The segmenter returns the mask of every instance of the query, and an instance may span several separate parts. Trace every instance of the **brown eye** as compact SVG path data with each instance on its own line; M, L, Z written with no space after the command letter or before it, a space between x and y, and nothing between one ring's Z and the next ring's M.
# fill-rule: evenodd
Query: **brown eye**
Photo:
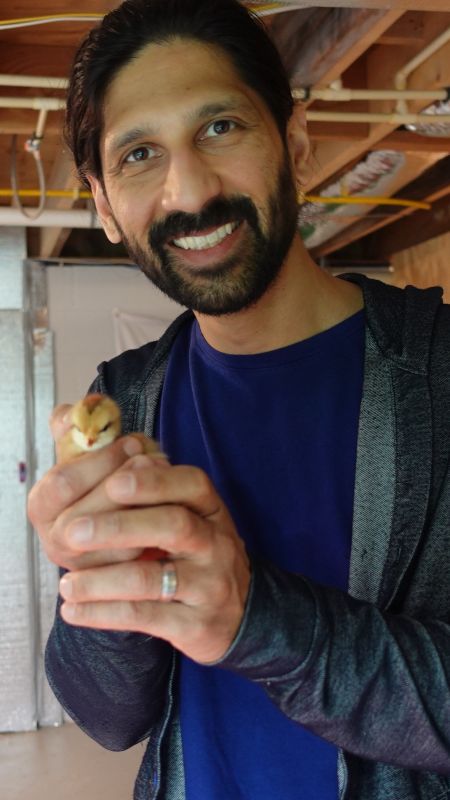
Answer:
M233 120L225 119L220 119L214 121L206 128L205 133L203 138L216 138L231 132L232 131L237 128L237 124Z
M125 163L136 163L146 161L153 158L156 154L156 151L152 147L148 146L141 146L131 151L125 159Z
M100 432L104 432L111 426L111 422L107 423L100 431Z
M215 122L213 126L213 130L215 134L220 134L227 133L230 129L230 122L227 120L220 120L216 122Z

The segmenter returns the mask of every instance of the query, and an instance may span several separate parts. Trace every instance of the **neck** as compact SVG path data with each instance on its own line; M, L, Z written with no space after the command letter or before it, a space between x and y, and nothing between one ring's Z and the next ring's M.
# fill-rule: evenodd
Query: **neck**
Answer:
M327 329L349 317L363 307L362 293L357 286L333 277L321 270L310 257L299 236L296 236L278 278L259 301L253 306L233 314L216 317L195 313L203 336L210 345L221 352L232 354L253 354L270 351L308 338Z

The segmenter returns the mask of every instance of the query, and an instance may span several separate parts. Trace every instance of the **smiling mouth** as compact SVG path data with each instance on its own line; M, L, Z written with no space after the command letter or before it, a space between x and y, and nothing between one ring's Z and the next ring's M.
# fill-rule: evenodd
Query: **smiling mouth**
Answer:
M219 244L226 239L229 235L233 233L240 224L240 222L230 222L218 228L212 232L206 235L192 236L183 237L173 240L172 244L179 248L186 250L205 250L213 247Z

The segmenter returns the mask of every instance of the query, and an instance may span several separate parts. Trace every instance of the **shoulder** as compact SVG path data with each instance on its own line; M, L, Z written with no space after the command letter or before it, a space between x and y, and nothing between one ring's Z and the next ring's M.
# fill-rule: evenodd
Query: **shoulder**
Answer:
M98 375L88 391L93 392L100 392L111 396L120 406L122 417L122 426L124 431L139 430L150 433L152 430L154 415L162 385L167 364L172 345L180 330L194 318L188 310L175 319L158 341L148 343L138 348L125 351L111 360L102 362L98 367Z
M105 388L105 392L114 396L124 392L129 393L137 390L145 384L162 364L166 362L175 338L183 326L193 319L191 312L187 311L182 314L171 323L159 340L147 343L139 348L127 350L110 360L103 362L99 365L98 370Z
M382 353L399 367L422 375L428 371L436 344L443 339L448 342L448 307L442 304L443 288L436 286L422 289L409 285L404 288L395 287L362 275L350 275L340 276L357 284L362 288L364 299L366 321Z

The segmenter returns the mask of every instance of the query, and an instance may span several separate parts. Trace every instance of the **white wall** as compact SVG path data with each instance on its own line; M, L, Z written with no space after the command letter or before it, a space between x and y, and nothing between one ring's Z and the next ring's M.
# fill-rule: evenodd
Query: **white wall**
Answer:
M113 309L133 314L147 315L161 320L161 333L183 309L164 296L139 270L120 266L87 266L56 266L47 268L48 290L49 326L55 336L56 399L58 403L72 403L82 397L96 374L97 364L117 354L115 349L113 319Z

